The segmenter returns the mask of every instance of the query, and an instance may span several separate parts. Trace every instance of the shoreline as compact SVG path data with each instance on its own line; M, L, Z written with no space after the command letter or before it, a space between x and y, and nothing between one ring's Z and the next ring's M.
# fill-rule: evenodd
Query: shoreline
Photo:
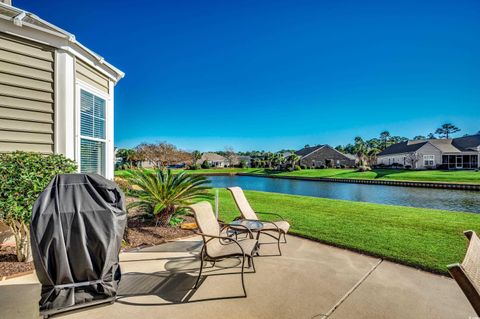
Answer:
M480 191L480 184L465 183L457 182L446 182L424 181L389 180L369 179L332 178L317 177L288 176L260 174L240 172L209 172L207 173L198 173L199 175L208 176L241 176L258 177L278 179L284 179L308 181L327 182L343 183L366 184L385 185L390 186L413 187L447 189Z

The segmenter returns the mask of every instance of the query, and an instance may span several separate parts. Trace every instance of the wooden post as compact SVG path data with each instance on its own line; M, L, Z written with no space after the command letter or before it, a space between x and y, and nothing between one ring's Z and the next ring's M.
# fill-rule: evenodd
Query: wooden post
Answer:
M215 214L217 221L219 217L219 191L217 188L215 191Z

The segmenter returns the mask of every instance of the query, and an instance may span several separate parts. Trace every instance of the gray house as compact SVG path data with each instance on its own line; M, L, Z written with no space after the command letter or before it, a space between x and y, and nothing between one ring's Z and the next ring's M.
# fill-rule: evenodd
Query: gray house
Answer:
M105 59L78 42L74 35L30 13L11 5L11 0L0 0L0 152L11 152L17 150L39 152L47 154L58 153L76 161L80 172L98 173L108 178L113 178L114 164L114 86L125 74L104 60Z
M306 147L296 152L295 152L300 158L300 164L312 168L324 166L329 167L335 167L342 166L351 167L355 165L356 161L354 156L349 154L345 154L340 152L328 145L318 145L311 147Z
M451 139L440 139L416 140L404 142L392 145L377 155L377 165L391 166L397 164L415 169L442 168L447 169L474 169L479 168L480 146L480 134Z
M208 162L211 167L218 168L222 168L227 166L228 165L227 161L228 162L226 158L218 154L214 153L204 153L201 158L201 159L197 161L197 164L203 164L205 161Z

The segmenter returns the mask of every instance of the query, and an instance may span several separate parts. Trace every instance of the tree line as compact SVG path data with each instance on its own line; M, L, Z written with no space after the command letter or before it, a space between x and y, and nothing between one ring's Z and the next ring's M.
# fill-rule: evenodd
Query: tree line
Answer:
M139 166L141 162L148 161L158 168L167 167L172 165L185 164L192 166L198 165L203 153L197 150L193 151L188 151L177 148L175 145L165 142L160 142L156 143L141 143L137 147L130 149L119 149L116 156L122 159L122 164L128 166ZM377 154L394 144L408 141L408 137L391 135L389 131L383 131L377 137L366 140L360 136L355 137L353 142L345 145L339 145L334 148L343 153L356 155L359 160L359 166L366 166L373 165L376 161ZM246 164L254 167L275 169L282 167L287 167L294 169L300 161L300 157L295 154L295 150L284 149L277 152L261 151L255 151L237 152L231 147L227 146L224 150L214 152L224 157L229 166L233 166L236 156L251 156L251 162ZM426 136L420 135L415 136L412 140L418 140L442 138L450 138L452 135L461 131L460 129L451 123L445 123L431 133ZM237 163L237 165L244 166L246 163ZM305 145L305 147L310 147L310 145Z
M359 161L359 166L369 166L375 164L378 153L384 150L388 147L394 144L405 142L409 140L407 137L399 136L392 136L389 131L382 131L378 137L366 140L359 136L354 138L354 142L349 144L336 146L335 149L341 152L356 155ZM454 134L462 130L450 123L445 123L436 129L434 133L431 133L426 136L420 135L415 136L412 140L422 140L442 138L450 138ZM412 163L419 159L413 158L409 159Z

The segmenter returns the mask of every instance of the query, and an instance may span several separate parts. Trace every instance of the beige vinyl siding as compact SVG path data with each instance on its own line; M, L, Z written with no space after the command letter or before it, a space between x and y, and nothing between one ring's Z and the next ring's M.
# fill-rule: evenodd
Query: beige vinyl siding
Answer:
M16 38L0 33L0 152L8 152L17 150L50 153L54 152L54 77L53 73L54 67L54 54L53 49L21 39Z
M99 90L108 94L109 92L109 81L108 77L107 77L78 59L76 61L76 78L83 81Z

